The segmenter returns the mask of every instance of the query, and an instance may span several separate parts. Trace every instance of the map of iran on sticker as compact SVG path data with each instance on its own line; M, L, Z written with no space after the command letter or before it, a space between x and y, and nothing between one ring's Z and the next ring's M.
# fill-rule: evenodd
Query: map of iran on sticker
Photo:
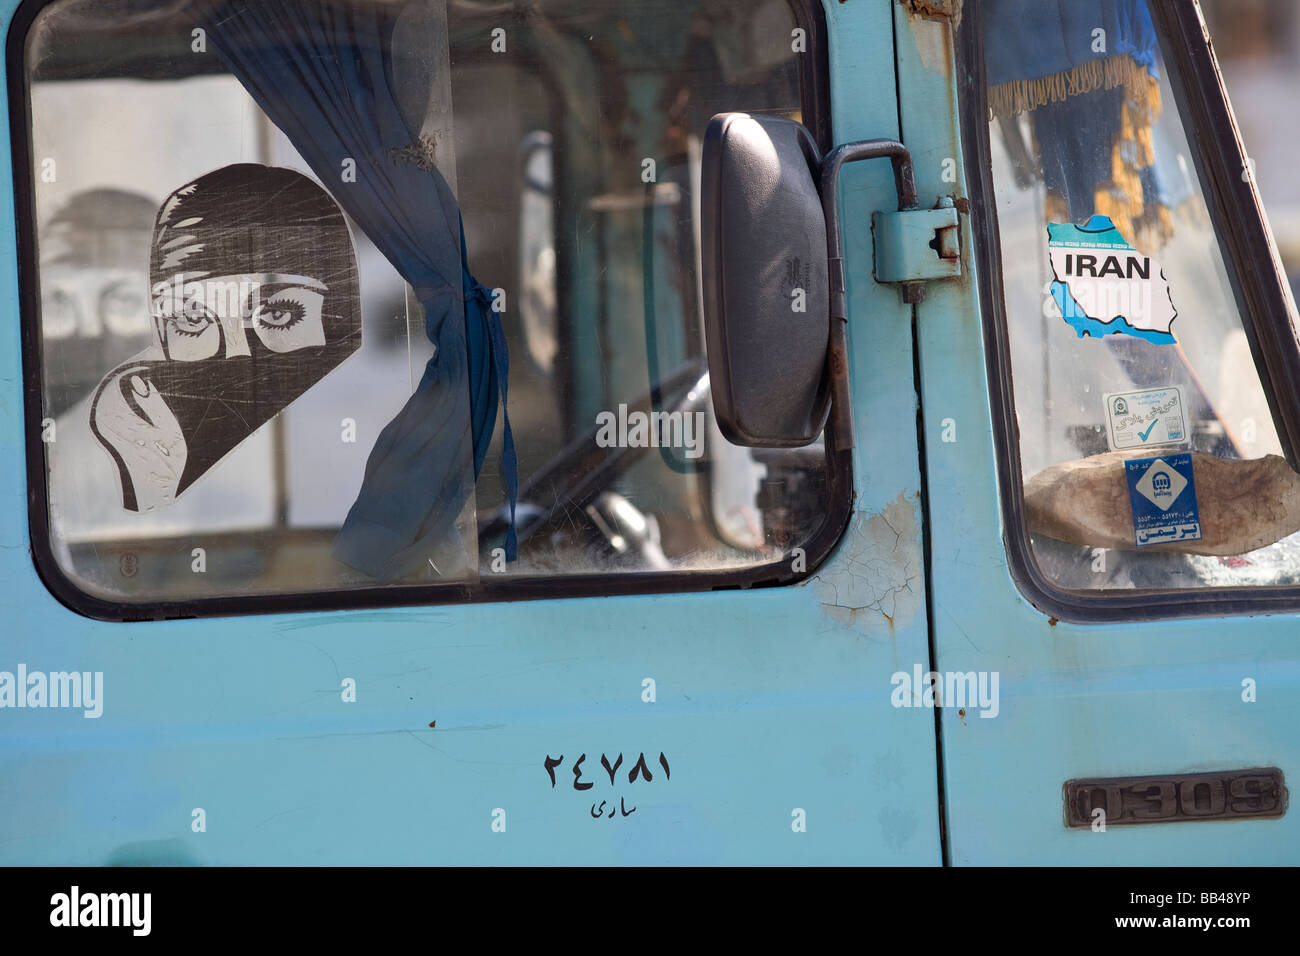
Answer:
M1156 458L1129 460L1124 463L1133 517L1135 544L1139 547L1175 542L1202 539L1202 532L1195 489L1192 456L1188 452Z
M1050 289L1066 323L1075 330L1079 338L1124 334L1162 345L1176 343L1171 327L1177 316L1169 287L1157 261L1133 248L1108 217L1095 215L1082 228L1071 224L1048 224L1049 254L1054 276Z
M1180 445L1189 442L1181 390L1178 386L1159 389L1107 394L1104 398L1106 408L1107 438L1110 449L1116 451L1167 445Z

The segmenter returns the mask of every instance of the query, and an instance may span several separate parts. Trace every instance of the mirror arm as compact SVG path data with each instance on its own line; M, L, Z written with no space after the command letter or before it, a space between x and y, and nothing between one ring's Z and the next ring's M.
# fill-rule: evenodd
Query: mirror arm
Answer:
M841 170L846 163L888 157L892 161L900 211L920 208L910 151L898 141L886 139L873 139L845 144L833 150L822 160L820 190L828 235L831 330L828 359L832 393L832 409L835 450L842 451L854 448L853 419L848 375L847 324L847 295L839 212L839 183Z

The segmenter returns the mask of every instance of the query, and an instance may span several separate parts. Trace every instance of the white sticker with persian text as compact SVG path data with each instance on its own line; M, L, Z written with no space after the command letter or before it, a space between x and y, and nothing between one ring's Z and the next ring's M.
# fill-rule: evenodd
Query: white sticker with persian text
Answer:
M1141 448L1186 444L1189 440L1181 390L1178 386L1158 389L1110 394L1105 395L1108 445L1114 452Z

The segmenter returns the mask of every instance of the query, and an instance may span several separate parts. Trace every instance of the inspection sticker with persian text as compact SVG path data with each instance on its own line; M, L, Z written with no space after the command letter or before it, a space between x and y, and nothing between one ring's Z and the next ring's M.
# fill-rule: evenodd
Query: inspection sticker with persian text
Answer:
M1143 391L1107 394L1104 398L1106 408L1107 438L1110 449L1116 451L1166 445L1179 445L1189 442L1181 390L1177 386Z

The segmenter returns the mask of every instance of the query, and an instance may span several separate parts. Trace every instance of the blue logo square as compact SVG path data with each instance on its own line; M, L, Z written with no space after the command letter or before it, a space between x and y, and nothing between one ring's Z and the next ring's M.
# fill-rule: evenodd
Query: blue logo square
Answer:
M1125 468L1133 517L1136 546L1140 547L1179 541L1198 540L1202 538L1194 481L1192 458L1189 452L1152 458L1125 461Z

